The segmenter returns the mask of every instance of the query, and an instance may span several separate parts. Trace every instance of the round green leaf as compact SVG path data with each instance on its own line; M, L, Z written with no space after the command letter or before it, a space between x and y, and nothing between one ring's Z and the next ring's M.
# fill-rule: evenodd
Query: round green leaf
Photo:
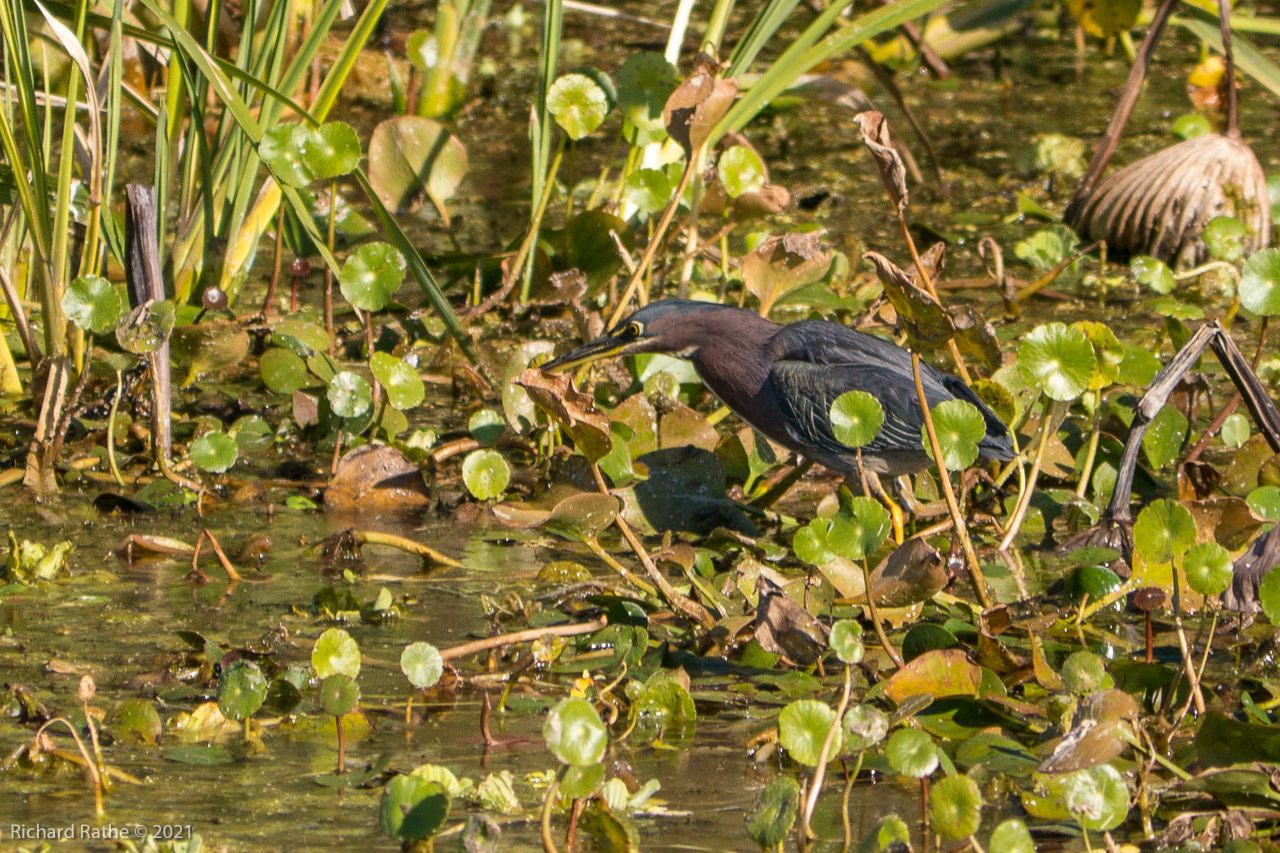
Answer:
M330 628L323 632L316 642L311 659L313 667L319 677L323 679L336 674L344 674L354 678L358 675L361 667L361 657L358 644L345 630L338 628Z
M259 452L273 445L275 438L274 430L264 419L256 415L247 415L238 419L228 431L229 435L234 438L239 451L249 453Z
M443 674L444 662L436 647L426 642L416 642L407 646L402 653L400 661L401 670L415 688L424 689L436 684Z
M853 665L859 663L864 655L863 630L860 624L852 620L839 620L831 628L829 639L830 646L840 660L847 665Z
M657 169L639 169L630 173L627 177L624 190L626 200L644 213L652 215L662 211L670 201L675 188L671 184L664 172Z
M1027 383L1040 389L1053 400L1070 401L1079 396L1088 386L1096 368L1096 361L1093 348L1081 330L1055 322L1038 327L1026 336L1018 351L1018 368Z
M549 749L558 760L565 764L577 767L584 767L599 763L603 759L608 739L607 730L591 703L584 699L574 697L563 699L550 710L543 728L543 735Z
M869 393L861 391L849 391L838 396L831 406L829 413L835 438L846 446L855 448L864 446L876 437L883 423L883 409L879 401Z
M405 278L407 267L406 261L399 251L389 244L376 242L362 245L348 257L339 274L340 291L350 304L364 311L379 311L387 306Z
M866 750L883 740L888 731L889 721L886 715L878 709L870 705L861 704L850 707L846 713L843 721L844 731L844 744L846 753L854 753Z
M86 276L75 279L67 288L61 302L62 311L80 328L98 335L116 328L124 311L119 293L106 278L98 276Z
M317 137L314 131L297 122L273 126L265 131L259 144L259 156L279 181L288 187L301 188L309 184L315 177L306 158L306 152L309 146L314 143Z
M793 539L793 549L797 558L806 563L817 566L825 565L835 559L836 555L828 545L827 538L833 523L828 519L815 518L806 526L798 530Z
M1256 514L1272 521L1280 521L1280 488L1273 486L1265 486L1252 490L1246 498L1246 501Z
M163 724L155 707L149 700L137 697L121 701L113 710L108 722L112 734L119 738L123 738L153 746L158 745L158 741L163 732Z
M468 170L468 157L465 146L441 124L431 119L412 115L399 115L381 122L374 130L369 142L368 179L381 201L393 212L412 212L429 199L438 209L455 194Z
M978 443L986 435L986 426L982 415L973 404L962 400L950 400L940 403L931 410L934 427L946 466L950 470L962 470L973 464L978 455ZM927 429L923 424L921 430L922 441L928 446Z
M474 451L467 456L462 465L463 480L470 493L478 500L486 500L502 496L510 480L510 469L502 455L494 450L483 449Z
M1073 653L1063 662L1060 671L1064 686L1071 692L1077 695L1086 695L1103 688L1106 681L1106 671L1101 658L1089 651L1082 650Z
M773 779L762 789L753 806L746 816L747 831L752 840L764 850L778 849L786 839L796 818L800 802L800 789L798 783L790 777L778 776Z
M359 162L361 151L359 139L354 129L346 123L336 121L326 123L320 126L305 150L306 162L315 179L331 179L353 172Z
M238 457L238 447L235 439L220 430L206 433L197 438L189 447L188 454L192 462L200 469L212 473L222 473L233 466Z
M901 652L904 660L909 662L929 651L953 648L961 644L954 633L940 625L927 622L922 622L912 626L903 640Z
M1081 565L1072 570L1065 579L1065 591L1069 598L1079 604L1087 594L1089 602L1096 602L1106 596L1123 583L1116 573L1110 569L1102 566L1088 565ZM1122 605L1118 600L1113 607L1118 610Z
M1089 384L1090 390L1099 390L1113 383L1118 379L1125 356L1124 349L1109 326L1099 322L1089 321L1079 321L1071 325L1084 333L1093 349L1096 363L1094 372Z
M1200 235L1211 259L1233 263L1241 259L1244 252L1244 241L1248 235L1247 227L1238 219L1228 216L1217 216L1209 221Z
M638 130L645 132L644 143L659 141L666 136L663 112L668 98L681 81L681 76L674 66L661 53L641 52L630 55L617 72L618 105L625 119Z
M604 780L604 764L593 764L583 767L571 766L567 768L560 785L560 795L570 799L586 799L593 796L602 787Z
M580 140L595 130L603 121L608 111L607 93L593 80L582 74L561 75L548 91L546 105L558 123L571 139Z
M837 554L851 560L861 560L874 553L887 536L891 527L890 517L887 511L879 502L867 497L859 496L854 498L832 518L826 540L827 546Z
M835 711L825 703L815 700L796 700L784 707L778 718L779 741L794 761L809 766L816 766L819 760L822 745L832 727L836 725ZM841 732L838 725L826 760L833 760L840 755L842 744Z
M970 777L957 775L945 778L936 783L930 792L929 813L933 830L945 837L954 840L967 838L977 832L981 822L982 795L978 784Z
M885 748L885 752L891 766L895 771L903 775L915 778L924 778L930 775L937 769L939 762L937 748L928 734L918 729L910 728L901 728L889 738Z
M497 441L505 431L506 425L502 416L495 409L478 409L468 420L468 431L475 440L483 444L491 444Z
M987 849L992 853L1035 853L1036 848L1026 824L1018 819L1008 819L999 824L992 833Z
M1265 316L1280 314L1280 249L1270 248L1255 252L1244 264L1238 287L1238 291L1241 303L1245 308L1257 314Z
M358 686L353 678L347 675L339 673L325 678L321 681L319 688L319 695L321 707L324 713L337 717L341 717L354 711L359 701L360 695Z
M1251 433L1251 428L1248 418L1239 412L1229 415L1224 421L1220 433L1223 443L1229 447L1240 448L1248 439Z
M1213 132L1212 126L1206 117L1198 113L1188 113L1177 118L1171 126L1171 132L1180 139L1187 140L1206 135Z
M1186 439L1189 426L1187 418L1174 406L1166 406L1160 410L1150 423L1142 441L1142 447L1151 466L1156 469L1162 468L1177 458Z
M410 775L396 775L386 786L381 797L379 813L381 830L389 837L408 841L426 838L434 834L445 822L449 809L449 798L440 784Z
M389 404L396 409L403 410L411 409L421 404L425 397L424 384L417 371L401 359L384 352L375 352L370 359L371 372L387 392Z
M718 174L728 196L735 199L747 193L757 191L765 186L766 180L765 166L759 155L747 146L738 145L730 148L723 153L718 162Z
M1130 271L1138 283L1145 286L1155 293L1163 295L1171 293L1176 285L1172 271L1166 263L1153 257L1144 255L1139 255L1132 258L1130 262Z
M1189 584L1194 591L1206 596L1215 596L1225 591L1231 584L1233 573L1232 561L1229 552L1222 546L1215 542L1207 542L1190 547L1183 559L1183 566Z
M306 386L309 380L306 364L298 355L288 349L273 347L264 352L260 360L260 368L264 383L271 392L282 394L290 394Z
M368 411L372 404L372 388L369 382L361 376L349 371L342 371L333 376L328 384L326 396L334 412L342 417L349 418L358 417Z
M1150 563L1167 563L1185 552L1195 543L1196 533L1195 522L1189 510L1174 500L1160 499L1151 503L1140 512L1133 526L1134 550Z
M1094 831L1108 831L1120 825L1128 814L1129 791L1122 775L1108 764L1103 764L1069 774L1062 781L1063 801L1068 810L1087 828Z
M219 709L225 718L240 722L247 719L260 708L267 695L268 684L259 667L253 662L241 659L235 661L223 669L219 677L217 698Z

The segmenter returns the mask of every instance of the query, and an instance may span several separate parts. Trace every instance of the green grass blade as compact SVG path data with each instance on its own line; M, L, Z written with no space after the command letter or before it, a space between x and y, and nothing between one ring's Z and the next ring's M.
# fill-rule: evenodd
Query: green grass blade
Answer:
M1233 32L1232 43L1235 65L1274 94L1280 96L1280 67L1250 42ZM1170 22L1181 27L1207 43L1221 54L1223 45L1217 18L1210 18L1209 13L1188 7L1189 17L1174 17Z
M729 58L729 66L725 76L737 77L746 72L764 46L773 36L798 4L800 0L772 0L761 8L735 47Z

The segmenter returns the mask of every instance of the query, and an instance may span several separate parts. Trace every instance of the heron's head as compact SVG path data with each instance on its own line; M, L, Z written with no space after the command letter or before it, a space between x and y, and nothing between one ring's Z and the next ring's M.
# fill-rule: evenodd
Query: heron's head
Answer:
M745 315L744 321L759 320L752 312L711 303L686 300L669 299L654 302L636 311L602 336L542 366L545 371L556 373L603 358L643 353L662 353L684 358L692 357L701 346L709 342L709 338L722 333L732 333L731 327L740 315Z

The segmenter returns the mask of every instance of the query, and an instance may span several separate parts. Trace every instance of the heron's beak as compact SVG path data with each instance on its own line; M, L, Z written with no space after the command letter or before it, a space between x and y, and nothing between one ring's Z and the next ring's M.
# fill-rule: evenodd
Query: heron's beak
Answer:
M603 358L625 353L636 340L618 335L604 335L562 356L542 365L542 369L550 373L561 373L578 366Z

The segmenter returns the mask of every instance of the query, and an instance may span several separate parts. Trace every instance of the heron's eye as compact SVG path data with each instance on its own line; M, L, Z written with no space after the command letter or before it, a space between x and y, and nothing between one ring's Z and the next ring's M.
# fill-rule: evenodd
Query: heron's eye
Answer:
M641 324L637 322L630 322L625 330L625 334L630 337L638 337L642 334L643 328Z

